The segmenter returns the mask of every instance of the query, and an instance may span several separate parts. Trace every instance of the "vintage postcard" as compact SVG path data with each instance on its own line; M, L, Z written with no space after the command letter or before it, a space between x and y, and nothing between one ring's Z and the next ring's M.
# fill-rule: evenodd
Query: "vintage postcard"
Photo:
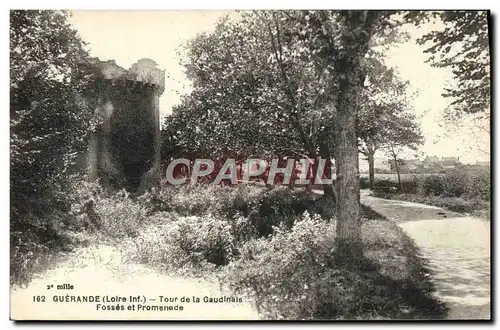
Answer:
M408 11L404 10L252 10L248 11L88 10L10 10L10 318L15 321L46 320L491 320L491 174L490 169L491 43L489 10Z

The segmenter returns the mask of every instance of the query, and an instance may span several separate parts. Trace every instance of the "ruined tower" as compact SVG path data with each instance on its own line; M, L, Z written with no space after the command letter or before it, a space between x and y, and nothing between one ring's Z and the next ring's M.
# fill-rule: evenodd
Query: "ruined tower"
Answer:
M160 170L160 140L159 99L164 91L165 81L165 72L157 68L157 64L149 59L141 59L128 70L120 67L113 61L102 62L96 59L92 62L96 70L93 81L95 112L97 127L91 134L88 155L88 175L90 180L98 179L106 187L114 189L124 188L131 192L142 192L154 186L159 185L161 175Z

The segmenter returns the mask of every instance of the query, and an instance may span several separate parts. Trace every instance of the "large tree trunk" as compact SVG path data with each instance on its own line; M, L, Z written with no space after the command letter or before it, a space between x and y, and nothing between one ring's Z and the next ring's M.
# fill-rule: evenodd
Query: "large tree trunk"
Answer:
M335 72L338 78L338 90L336 106L336 150L335 154L336 162L337 217L336 238L336 257L338 262L349 263L357 265L363 256L360 210L358 143L356 132L356 124L360 95L364 87L364 82L366 74L361 62L368 50L374 23L378 14L364 11L350 11L343 13L344 19L340 38L343 48L334 60Z
M358 150L356 132L355 128L357 104L356 95L357 90L356 86L348 82L344 82L345 86L339 94L339 106L336 118L337 123L336 160L336 179L337 201L337 235L336 239L337 255L342 261L360 258L362 254L360 211L359 178L358 173Z

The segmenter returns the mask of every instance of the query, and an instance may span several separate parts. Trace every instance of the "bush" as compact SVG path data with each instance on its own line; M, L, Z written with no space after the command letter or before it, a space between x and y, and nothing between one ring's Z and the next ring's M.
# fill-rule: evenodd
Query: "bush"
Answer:
M34 272L39 269L42 265L47 263L50 258L48 251L51 244L41 239L42 235L33 230L24 230L22 231L11 231L10 236L10 283L13 284L25 285L31 280Z
M282 227L272 238L261 238L250 241L241 249L241 258L228 266L222 280L240 294L252 296L256 302L258 309L268 317L274 319L327 319L365 317L363 318L408 317L412 313L417 313L423 317L434 317L441 309L439 303L430 297L432 286L426 278L423 263L415 256L418 252L415 247L394 224L386 221L372 221L364 225L363 236L367 257L364 269L335 263L334 258L335 246L335 222L325 222L319 215L311 216L306 213L289 231Z
M471 177L468 173L462 173L457 171L453 171L444 175L442 178L444 191L443 190L442 196L447 197L460 197L464 195L468 189Z
M144 205L132 199L125 190L114 193L106 191L96 183L81 182L73 187L72 197L73 201L72 208L73 222L72 220L71 227L77 230L88 230L103 235L104 238L109 238L115 240L137 235L140 227L145 221L147 217L147 210Z
M213 269L213 267L227 264L234 259L235 249L235 239L232 226L226 220L211 216L202 216L178 217L171 213L163 213L155 217L161 217L162 225L150 226L145 229L129 242L129 248L133 249L127 253L134 256L141 262L157 266L169 271L194 275L200 271Z
M447 172L441 175L432 175L425 177L415 177L411 180L403 181L403 193L392 191L389 189L382 189L376 190L373 194L378 197L389 199L397 199L433 205L441 207L457 212L463 212L476 214L484 218L489 218L489 206L491 195L491 181L489 169L470 171L460 169L456 170ZM390 187L391 183L389 180L378 180L377 185L382 187L385 185Z
M360 189L368 189L370 188L369 179L368 177L360 177Z
M258 215L254 214L250 219L261 237L266 237L274 232L273 227L284 226L289 229L294 225L295 220L304 212L308 210L315 213L314 207L317 197L310 193L306 192L300 192L296 193L285 187L278 187L271 190L266 191L259 197L259 204Z
M246 233L240 232L244 237L265 237L273 233L273 227L285 224L289 229L293 224L296 218L306 211L314 214L318 213L325 216L330 217L334 206L323 198L312 193L304 191L293 191L286 187L277 187L267 190L253 186L243 185L234 187L206 185L169 187L160 193L156 198L148 197L148 201L155 200L154 205L160 205L154 209L149 208L150 213L157 211L172 211L184 216L196 215L201 217L210 213L231 222L236 218L247 218L252 227L245 225ZM145 203L151 205L151 202Z
M466 192L466 198L478 198L484 201L490 201L491 195L491 175L489 169L486 169L478 171L472 175L468 188Z
M333 200L303 191L293 191L287 188L279 187L267 190L248 186L224 187L199 185L195 187L175 187L162 192L156 196L147 194L139 198L141 210L148 210L147 225L155 229L138 234L137 238L131 238L129 247L133 248L133 254L142 262L165 265L170 270L193 271L215 266L225 265L239 256L239 250L245 243L256 238L272 235L277 227L290 229L297 218L300 218L302 213L308 210L314 214L332 214L334 207ZM112 196L105 197L113 203ZM196 214L189 216L190 211Z
M403 192L406 193L410 194L417 193L420 191L421 183L421 179L417 178L419 177L414 176L409 180L402 180L402 184Z
M430 200L424 200L430 204L444 208L445 208L451 211L463 213L470 213L477 209L480 204L477 198L472 200L458 197L430 197Z
M468 199L461 197L424 196L415 194L397 194L374 192L373 196L386 199L393 199L436 206L447 209L454 212L465 213L471 213L479 216L483 218L489 218L489 203L479 198L474 198Z
M433 175L426 177L422 185L422 194L426 196L460 197L471 198L479 198L485 201L490 200L490 188L491 184L489 171L483 170L474 172L470 172L457 170L441 175Z
M325 260L324 256L329 254L333 248L333 240L328 239L335 235L335 231L317 216L312 218L308 215L301 219L289 232L282 227L272 239L261 238L249 241L242 249L240 259L227 267L227 279L239 293L253 295L261 312L270 313L275 310L277 315L268 315L273 318L300 318L306 315L313 315L321 303L329 303L321 293L316 292L315 287L308 288L311 275L321 273L321 269L327 269L329 260Z

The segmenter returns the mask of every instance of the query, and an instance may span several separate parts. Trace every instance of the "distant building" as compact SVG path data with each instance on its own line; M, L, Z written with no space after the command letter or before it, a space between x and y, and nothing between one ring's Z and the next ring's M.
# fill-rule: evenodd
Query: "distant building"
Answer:
M375 157L374 160L374 165L375 173L390 173L390 168L391 170L389 163L387 159L379 157ZM369 171L369 167L368 163L365 158L361 157L360 156L360 161L359 165L360 169L360 173L368 173Z
M428 156L421 162L423 163L425 167L432 167L440 164L440 160L438 157L434 156Z
M400 173L409 173L414 172L420 167L422 163L420 160L416 159L399 159L398 161L399 169ZM397 170L394 160L388 160L391 172L395 173Z
M434 173L446 170L454 169L462 165L460 162L458 157L444 157L440 158L433 156L427 156L424 160L414 159L400 159L398 162L400 173ZM389 167L392 173L396 173L396 168L393 160L388 160Z
M440 164L443 169L453 169L460 165L460 162L458 157L443 157Z

